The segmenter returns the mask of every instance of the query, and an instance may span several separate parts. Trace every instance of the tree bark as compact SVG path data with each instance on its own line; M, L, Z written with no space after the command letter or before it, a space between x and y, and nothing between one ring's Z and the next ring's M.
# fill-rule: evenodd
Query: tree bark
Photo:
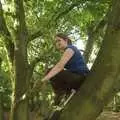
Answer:
M93 46L94 48L95 40L98 33L99 35L101 30L103 34L101 35L104 36L105 26L106 25L109 12L108 12L104 18L99 22L100 23L96 25L94 22L92 23L91 24L88 28L88 37L87 42L85 47L85 51L83 56L84 56L86 63L88 63L92 52L93 50ZM102 41L101 42L102 44Z
M28 82L29 82L27 78L28 74L28 69L27 52L27 44L28 36L27 29L25 21L25 14L23 4L23 0L14 0L15 5L16 21L17 21L15 35L15 43L14 65L15 74L14 87L14 93L13 97L14 97L12 105L11 114L11 120L28 120L28 100L26 99L22 101L19 102L19 101L23 94L27 91L28 87Z
M95 120L98 115L102 112L103 108L114 95L115 95L117 87L118 87L118 83L120 83L120 57L119 55L120 45L120 2L119 0L113 0L112 8L111 13L108 20L108 25L106 33L100 50L98 55L97 59L96 59L90 74L88 76L85 82L78 92L73 98L70 102L66 107L64 111L61 115L60 120Z
M93 30L94 26L89 28L88 29L88 38L85 50L84 55L83 55L87 64L89 61L90 55L91 55L94 43L95 39L94 41L95 37L94 39L94 34Z

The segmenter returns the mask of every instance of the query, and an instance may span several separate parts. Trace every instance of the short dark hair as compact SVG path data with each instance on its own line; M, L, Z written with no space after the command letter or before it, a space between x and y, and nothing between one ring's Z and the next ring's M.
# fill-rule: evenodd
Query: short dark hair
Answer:
M71 40L66 34L62 33L58 33L57 32L56 37L59 37L66 41L67 39L68 44L72 45L72 41Z

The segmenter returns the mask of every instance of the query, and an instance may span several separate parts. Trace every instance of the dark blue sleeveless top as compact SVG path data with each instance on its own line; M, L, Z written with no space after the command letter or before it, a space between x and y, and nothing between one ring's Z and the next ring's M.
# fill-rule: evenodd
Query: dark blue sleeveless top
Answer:
M69 48L70 48L74 51L74 55L72 57L67 63L65 66L66 69L74 73L79 73L85 75L89 72L89 70L83 58L83 57L80 52L76 47L72 45L68 45L66 49Z

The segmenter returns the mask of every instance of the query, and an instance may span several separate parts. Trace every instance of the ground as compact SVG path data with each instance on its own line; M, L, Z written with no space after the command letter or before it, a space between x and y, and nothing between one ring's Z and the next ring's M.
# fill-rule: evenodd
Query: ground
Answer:
M101 115L96 119L99 120L120 120L120 112L115 112L109 111L105 111L101 113Z

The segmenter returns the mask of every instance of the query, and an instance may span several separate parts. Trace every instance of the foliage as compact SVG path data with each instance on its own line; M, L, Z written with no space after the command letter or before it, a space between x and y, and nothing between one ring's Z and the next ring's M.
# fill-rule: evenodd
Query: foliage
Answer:
M0 97L2 98L0 98L2 102L2 106L3 105L5 111L8 110L10 110L11 100L11 95L12 91L11 86L10 79L7 72L6 72L2 70L0 72Z
M32 0L26 1L28 0L24 0L24 8L26 17L25 18L27 26L27 28L29 36L33 35L34 33L38 32L38 36L34 39L31 38L33 37L29 37L29 41L27 47L27 52L29 65L36 59L40 60L36 63L36 64L34 68L33 75L31 79L32 85L34 81L41 79L44 75L46 70L54 65L59 59L61 55L58 52L55 47L55 34L58 32L63 32L69 35L71 35L75 37L75 35L81 36L82 40L87 40L89 29L92 25L93 28L97 26L102 19L104 19L105 15L106 15L111 4L111 0L99 0L101 1L95 0L35 0L37 1ZM0 85L0 89L3 96L3 99L6 100L5 103L10 103L11 88L10 81L9 63L7 59L7 55L5 47L5 43L3 42L3 38L1 38L0 41L0 56L3 58L1 78ZM14 5L12 1L10 0L5 0L4 4L3 2L3 7L4 15L6 22L8 28L12 36L12 40L14 43L15 33L15 26L16 22L15 20ZM54 99L53 98L51 87L50 85L47 90L47 94L42 94L42 98L47 99L45 100L50 102ZM102 39L100 33L97 32L95 35L96 35L95 40L96 40L95 44L97 44L97 49L101 44L100 40L101 41ZM41 98L41 93L35 93L39 95L34 96L40 98ZM39 99L38 98L37 103L43 101L43 99ZM48 99L48 96L52 96L51 98L52 99ZM33 98L31 98L31 102Z

